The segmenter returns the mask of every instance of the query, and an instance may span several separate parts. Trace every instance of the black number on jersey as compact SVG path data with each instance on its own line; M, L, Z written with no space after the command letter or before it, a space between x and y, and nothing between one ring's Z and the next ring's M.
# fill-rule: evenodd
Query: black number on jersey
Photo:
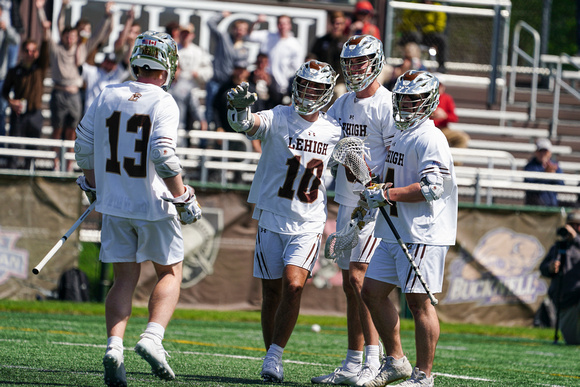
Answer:
M147 171L147 156L149 139L151 128L151 121L149 115L145 115L135 114L127 121L126 132L131 133L138 133L140 128L142 134L141 139L136 139L134 145L134 152L140 154L140 164L136 164L136 158L127 157L123 157L123 167L129 177L142 178L146 177ZM121 112L116 111L105 121L109 132L110 158L106 160L106 172L121 174L121 165L118 155L119 140L120 120Z
M318 197L319 191L318 189L321 183L321 177L324 171L324 164L322 160L318 159L313 159L308 162L305 171L300 181L296 195L301 202L308 203L314 202ZM280 197L292 200L296 191L292 188L297 177L300 165L301 156L295 156L286 160L286 165L288 165L288 169L283 186L279 188L278 194Z
M385 181L387 183L393 183L392 189L393 188L394 188L395 175L394 177L395 172L393 168L387 168L386 176ZM389 215L392 216L396 217L398 216L397 203L393 201L393 205L388 206L390 209Z

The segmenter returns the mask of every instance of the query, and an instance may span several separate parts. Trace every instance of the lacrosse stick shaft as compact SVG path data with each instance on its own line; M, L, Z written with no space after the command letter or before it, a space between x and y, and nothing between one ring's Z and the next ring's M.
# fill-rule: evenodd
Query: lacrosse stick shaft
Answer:
M425 281L420 270L414 261L410 254L406 245L402 240L399 234L387 213L385 207L379 207L380 211L387 222L396 239L398 243L401 247L403 251L411 266L415 272L421 284L427 293L432 305L434 306L438 304L438 301L432 293L428 285Z
M96 200L95 202L91 203L89 207L85 211L73 225L44 257L39 264L32 269L32 274L38 275L41 270L56 253L64 244L70 236L94 209L96 204Z

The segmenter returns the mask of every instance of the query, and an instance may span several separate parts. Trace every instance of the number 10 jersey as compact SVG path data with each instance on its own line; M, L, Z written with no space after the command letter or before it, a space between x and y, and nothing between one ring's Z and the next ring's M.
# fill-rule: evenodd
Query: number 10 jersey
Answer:
M316 122L309 122L296 113L291 106L279 106L274 109L260 112L261 126L252 138L262 140L262 153L251 188L248 201L255 204L258 210L269 212L277 218L287 220L287 226L277 222L275 227L259 224L275 232L294 233L291 223L302 222L320 222L322 231L327 214L326 208L327 196L323 177L335 145L341 137L341 131L337 122L321 112Z

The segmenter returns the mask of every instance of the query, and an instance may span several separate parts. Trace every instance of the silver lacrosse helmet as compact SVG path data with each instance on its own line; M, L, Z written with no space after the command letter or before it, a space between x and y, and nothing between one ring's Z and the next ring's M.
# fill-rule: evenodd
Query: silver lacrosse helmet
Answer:
M439 103L439 82L437 78L430 73L423 71L409 70L398 78L393 89L393 115L396 127L400 130L405 130L423 122L434 112Z
M130 61L130 71L132 76L136 78L134 67L142 67L146 69L157 70L163 70L167 72L167 78L162 87L166 92L169 89L174 78L178 62L178 52L176 43L169 34L149 30L142 33L136 38Z
M346 85L348 91L352 91L357 92L366 89L377 77L381 73L384 63L384 59L383 46L380 40L370 35L354 35L347 40L344 44L340 56L340 62Z
M337 74L328 63L322 62L315 60L311 60L304 63L296 72L292 85L292 104L296 112L301 115L308 115L318 111L330 102L336 82Z

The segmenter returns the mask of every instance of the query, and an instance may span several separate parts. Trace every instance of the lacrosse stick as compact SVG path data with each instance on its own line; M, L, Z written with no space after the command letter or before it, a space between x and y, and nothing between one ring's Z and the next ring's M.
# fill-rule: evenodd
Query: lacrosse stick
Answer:
M85 211L73 225L44 257L39 264L32 269L32 274L38 275L41 270L63 245L69 237L78 227L86 218L92 211L95 208L96 202L95 200Z
M363 140L357 137L346 137L338 142L331 157L350 170L357 180L367 187L371 181L371 175L370 170L365 160L365 149ZM425 281L420 270L411 256L406 245L402 240L399 234L387 213L384 207L379 207L381 213L387 222L389 227L403 251L411 266L415 272L421 284L427 293L432 305L437 305L438 301L432 293L429 287Z
M328 237L325 246L325 258L335 261L340 257L341 257L345 250L352 250L358 243L358 237L361 230L356 219L351 219L344 229L333 233Z

